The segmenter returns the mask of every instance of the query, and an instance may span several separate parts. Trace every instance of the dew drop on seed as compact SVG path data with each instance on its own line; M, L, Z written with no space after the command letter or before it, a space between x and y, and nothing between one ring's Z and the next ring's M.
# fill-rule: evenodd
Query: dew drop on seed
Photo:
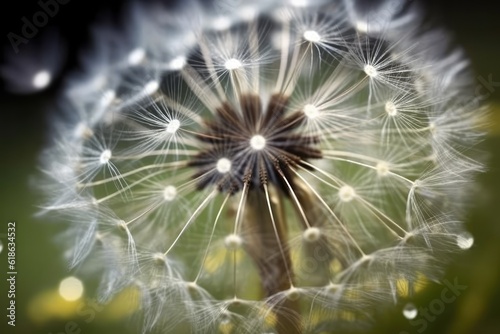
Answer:
M149 82L144 86L143 93L147 95L150 95L154 93L158 90L159 86L159 83L156 81L154 80Z
M180 121L176 119L172 119L168 124L166 128L166 132L172 134L176 132L180 127Z
M368 76L373 78L377 77L378 73L374 66L368 64L364 66L364 71Z
M116 95L115 91L111 90L107 90L102 96L100 101L102 107L106 107L114 100Z
M77 278L73 276L69 276L61 281L59 285L59 293L62 298L68 301L75 301L81 298L83 294L84 288L82 282Z
M396 116L398 112L398 111L395 105L392 101L387 101L385 105L385 109L386 113L390 116Z
M51 75L47 70L43 70L38 72L33 76L33 80L32 83L35 88L41 89L46 87L50 84L51 80Z
M227 236L226 237L224 241L224 242L227 249L234 250L238 249L241 245L242 244L242 240L241 237L235 234L231 234Z
M319 228L315 227L310 227L303 232L303 239L308 242L313 242L318 241L321 236L321 232Z
M380 176L387 176L390 170L389 167L388 163L384 161L381 161L377 163L376 168L377 174Z
M101 164L105 164L108 163L112 156L112 152L108 149L105 149L101 154L99 159Z
M312 30L307 30L309 31L305 31L303 34L304 39L310 42L315 43L319 42L321 39L321 37L316 31Z
M410 320L415 319L418 314L418 311L414 304L410 303L407 303L403 309L403 313L404 317Z
M232 58L228 60L227 60L224 65L227 70L234 70L242 67L242 63L238 59Z
M470 249L472 246L474 242L474 238L473 237L470 233L466 232L463 233L459 235L457 235L456 240L458 247L465 250L466 249Z
M186 62L186 58L183 56L179 56L173 59L168 63L168 67L172 70L180 70L185 66Z
M262 150L266 145L266 140L263 136L259 135L256 135L252 137L250 141L250 146L255 150Z
M304 106L304 113L308 118L312 119L316 118L319 114L319 111L316 106L315 106L311 104L308 104Z
M339 197L342 202L348 202L352 200L356 195L355 191L351 186L345 185L339 189Z
M166 187L165 188L163 191L163 197L165 201L169 202L173 200L176 197L177 193L176 187L170 185Z
M144 59L145 55L145 50L142 48L137 48L128 54L128 63L131 65L136 65L138 64Z
M219 173L226 173L230 171L231 169L231 162L229 159L225 158L222 158L217 161L216 168Z

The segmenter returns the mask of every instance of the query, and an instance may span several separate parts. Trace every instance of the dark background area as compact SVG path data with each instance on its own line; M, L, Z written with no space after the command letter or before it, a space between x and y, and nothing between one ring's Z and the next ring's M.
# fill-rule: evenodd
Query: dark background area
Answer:
M127 317L126 312L116 317L104 313L96 315L96 320L86 323L85 318L72 313L40 323L33 319L33 312L43 311L51 302L39 302L43 294L56 289L60 280L69 275L60 255L60 251L53 241L57 226L33 218L38 196L28 181L37 175L37 163L41 151L50 136L48 124L62 76L76 67L78 51L89 42L89 24L103 15L114 17L121 5L121 1L105 1L95 2L73 0L59 6L59 10L29 43L19 45L19 56L29 52L32 57L52 57L60 66L59 75L48 89L32 94L13 94L6 91L8 83L2 82L0 88L0 240L4 245L7 221L17 221L17 325L14 331L5 324L6 295L5 278L7 269L5 248L0 255L0 333L65 333L65 326L72 318L77 322L82 333L136 333L122 319ZM457 280L468 287L455 303L447 304L443 313L428 323L426 330L418 331L421 327L413 326L398 312L381 319L376 330L382 333L447 333L451 334L472 333L500 333L500 228L500 128L498 124L500 108L500 5L493 1L442 0L436 1L425 1L432 16L455 35L457 43L463 46L471 61L479 85L482 78L498 83L489 96L492 112L490 134L484 144L484 149L490 153L489 171L480 177L481 193L475 200L467 221L468 227L475 237L475 247L450 268L446 276L449 281ZM30 17L40 9L38 1L9 1L2 4L0 18L2 43L1 65L7 59L6 54L12 51L7 36L9 32L19 33L23 24L21 20L23 16ZM428 289L414 300L416 305L424 307L440 294L442 287L436 286ZM59 31L65 44L57 43L58 48L51 49L43 46L43 35L49 31ZM66 50L65 57L58 57L62 50Z

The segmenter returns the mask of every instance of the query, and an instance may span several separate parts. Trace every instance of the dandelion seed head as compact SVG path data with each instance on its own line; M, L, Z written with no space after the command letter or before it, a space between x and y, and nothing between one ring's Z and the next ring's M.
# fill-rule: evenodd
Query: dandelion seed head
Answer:
M445 42L447 33L429 28L422 32L417 13L391 16L385 27L382 21L369 26L364 13L347 1L300 0L209 3L193 0L186 6L165 10L148 2L135 2L133 11L123 13L127 27L96 27L94 48L82 56L82 73L69 74L69 84L60 91L66 117L55 119L54 141L41 159L47 202L42 206L44 214L61 217L69 223L62 242L70 266L101 279L96 296L105 302L130 285L139 291L145 332L160 329L170 333L181 327L196 333L226 332L251 333L333 331L340 320L347 326L371 325L376 314L409 296L411 286L438 280L448 262L474 245L474 239L464 228L464 205L472 193L474 176L484 168L474 147L484 136L477 125L484 111L473 103L475 92L468 92L465 53ZM416 309L406 306L402 314L410 320L417 316Z

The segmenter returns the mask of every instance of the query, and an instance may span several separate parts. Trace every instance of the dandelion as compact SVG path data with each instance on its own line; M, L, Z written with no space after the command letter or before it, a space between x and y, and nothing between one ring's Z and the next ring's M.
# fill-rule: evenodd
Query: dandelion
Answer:
M43 210L71 223L63 239L70 267L82 273L101 277L97 294L103 303L128 286L140 291L143 331L214 333L309 333L370 324L376 311L412 296L423 280L439 280L450 256L473 246L473 238L463 227L463 209L471 192L471 179L482 167L472 150L481 137L482 112L469 90L460 49L436 56L410 10L370 29L370 20L342 1L309 1L219 2L215 7L193 1L178 11L160 6L132 3L128 14L133 17L123 36L113 36L113 43L122 43L117 56L109 33L96 36L96 51L87 53L84 64L91 68L68 78L62 101L67 118L56 123L54 144L45 153L43 169L49 180L43 185L50 199Z

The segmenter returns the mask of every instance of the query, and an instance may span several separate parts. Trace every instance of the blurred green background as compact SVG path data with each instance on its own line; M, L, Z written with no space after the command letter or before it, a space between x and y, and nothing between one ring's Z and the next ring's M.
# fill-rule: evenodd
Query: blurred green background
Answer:
M5 246L0 255L0 333L41 333L46 334L77 333L137 333L138 329L125 322L134 306L131 296L124 295L106 307L92 304L87 294L75 302L64 301L57 292L61 280L70 275L62 259L61 251L53 240L59 229L57 224L34 218L39 195L29 183L37 177L37 160L49 136L47 115L53 106L55 93L60 82L56 80L55 85L47 90L33 95L14 95L2 91L0 98L0 241ZM451 282L456 280L467 287L452 303L446 304L443 311L425 321L426 329L421 321L417 326L404 318L400 308L377 321L376 333L447 333L451 334L480 333L500 333L500 12L491 1L458 1L444 0L429 2L432 11L439 14L439 20L457 35L457 43L462 44L473 63L480 94L486 94L491 107L489 134L481 149L489 153L488 172L479 177L480 192L472 201L466 224L476 240L474 246L447 270L446 279ZM85 41L86 24L94 18L104 5L98 7L75 0L65 6L51 24L71 30L65 71L73 66L77 47ZM16 265L17 269L16 294L16 328L7 326L7 253L5 249L8 221L16 221ZM15 8L3 9L3 36L20 25L20 17L33 12L37 1L19 2ZM440 299L444 286L428 287L411 301L419 308L429 308L436 299ZM482 84L481 78L494 83L489 89ZM108 2L109 9L117 3ZM426 319L422 314L416 319Z

